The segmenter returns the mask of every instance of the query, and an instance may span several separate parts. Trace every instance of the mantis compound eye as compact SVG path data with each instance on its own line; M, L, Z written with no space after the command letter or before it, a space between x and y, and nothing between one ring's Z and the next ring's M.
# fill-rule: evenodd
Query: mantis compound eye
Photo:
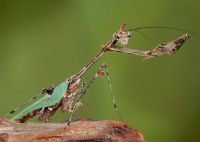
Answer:
M187 34L185 35L185 39L187 39L191 37L189 36L191 35Z
M130 31L127 32L127 37L130 38L131 38L132 34L132 32Z

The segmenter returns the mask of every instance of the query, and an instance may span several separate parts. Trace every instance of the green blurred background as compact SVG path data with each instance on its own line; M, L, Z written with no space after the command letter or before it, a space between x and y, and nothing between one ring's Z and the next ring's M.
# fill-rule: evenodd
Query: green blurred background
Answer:
M2 115L6 113L24 102L43 88L53 84L57 84L75 73L89 61L100 49L100 45L111 39L113 33L117 31L120 25L125 22L129 27L152 26L163 26L176 27L195 32L200 34L200 7L199 9L200 1L196 0L191 1L187 0L125 0L121 1L113 0L38 0L20 1L0 0L0 81L0 114ZM200 77L199 55L200 51L199 44L199 38L195 36L191 36L191 38L178 53L172 56L165 56L144 62L141 62L141 57L112 52L104 55L103 60L108 64L115 94L118 106L127 123L131 126L139 130L144 136L147 142L181 142L186 141L195 142L200 141L200 111L199 107L200 99L199 93ZM98 120L120 120L112 106L112 102L106 80L102 78L93 85L84 99L84 107L75 114L74 118L88 118ZM152 40L149 42L136 32L128 46L135 49L153 49L158 43L172 40L184 33L182 32L163 29L142 30ZM51 120L59 122L66 120L68 116L58 111ZM102 62L98 62L87 74L83 80L88 80L92 77Z

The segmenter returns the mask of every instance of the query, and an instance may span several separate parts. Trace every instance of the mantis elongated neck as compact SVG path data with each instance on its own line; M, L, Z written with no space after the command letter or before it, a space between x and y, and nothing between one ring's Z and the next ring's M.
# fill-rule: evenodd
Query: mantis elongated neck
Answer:
M72 79L78 79L82 77L88 69L98 61L98 58L99 60L102 56L107 50L115 45L117 41L114 37L110 42L109 42L101 49L99 53L97 53L97 55L85 66L77 73L73 76L72 75Z
M101 56L102 58L102 56L106 50L106 48L103 48L91 61L78 72L75 76L77 78L81 78L90 67L95 64L98 60L98 58L99 60Z

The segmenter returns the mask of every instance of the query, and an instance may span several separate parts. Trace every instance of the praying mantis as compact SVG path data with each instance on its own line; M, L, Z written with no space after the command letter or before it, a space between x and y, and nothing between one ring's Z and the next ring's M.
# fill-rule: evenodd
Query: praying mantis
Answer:
M62 111L67 111L71 114L69 119L69 123L71 121L74 111L78 109L82 104L81 99L86 93L88 89L97 77L101 77L106 76L108 77L108 81L110 82L110 78L108 75L108 68L104 63L99 69L92 80L90 81L86 87L84 81L80 86L81 79L86 72L103 56L105 52L109 52L113 51L117 52L130 54L135 55L143 56L144 60L152 58L163 55L170 55L176 53L185 42L189 39L189 35L185 34L167 43L162 43L158 45L152 50L145 51L127 48L128 43L132 36L132 32L143 28L138 28L126 30L126 25L122 24L119 29L117 33L115 33L110 41L103 45L101 49L94 58L75 74L64 80L63 82L56 86L52 86L48 88L43 89L42 92L43 96L32 104L12 117L11 119L17 122L24 122L33 117L37 116L44 121L48 121L53 114L55 113L58 108L62 108ZM116 102L111 91L114 107L117 111L119 116L122 117L116 105ZM7 114L13 114L17 109L15 109ZM145 28L156 28L154 27L142 27ZM110 89L112 90L111 84Z

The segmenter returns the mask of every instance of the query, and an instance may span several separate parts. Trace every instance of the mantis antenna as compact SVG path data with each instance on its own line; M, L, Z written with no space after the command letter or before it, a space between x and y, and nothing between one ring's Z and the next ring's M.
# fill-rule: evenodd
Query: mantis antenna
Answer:
M166 29L178 31L184 32L188 32L198 37L200 37L200 35L194 32L180 28L173 27L161 26L144 26L142 27L131 28L126 31L137 31L138 33L139 30L148 29Z

